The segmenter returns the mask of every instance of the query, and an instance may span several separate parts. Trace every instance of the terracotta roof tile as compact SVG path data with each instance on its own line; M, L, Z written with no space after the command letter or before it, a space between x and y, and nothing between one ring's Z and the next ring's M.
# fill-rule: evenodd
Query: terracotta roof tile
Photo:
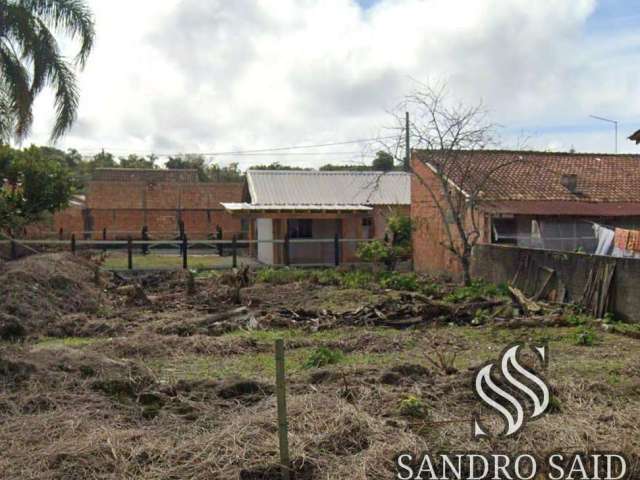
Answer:
M473 191L480 186L481 199L495 201L538 201L543 200L589 202L640 202L640 155L579 154L513 151L478 151L474 152L459 152L446 171L451 180L462 190ZM437 152L415 149L413 158L428 162L437 161ZM563 175L575 175L577 180L576 188L573 192L563 184ZM489 180L485 180L488 173L494 171ZM462 175L460 170L470 173Z

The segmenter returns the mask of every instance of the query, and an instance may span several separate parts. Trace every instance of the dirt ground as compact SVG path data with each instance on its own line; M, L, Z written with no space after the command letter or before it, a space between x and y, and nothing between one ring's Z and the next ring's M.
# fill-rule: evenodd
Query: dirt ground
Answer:
M542 457L552 451L571 451L620 450L632 461L633 478L640 478L640 347L636 327L614 326L557 311L531 321L493 319L480 307L467 319L464 302L448 307L439 295L426 296L382 288L348 288L309 281L267 283L229 274L194 277L180 273L153 274L134 279L97 274L93 263L66 255L44 255L0 266L0 337L0 479L279 479L273 343L276 338L285 338L290 447L296 479L394 479L394 457L401 452L534 452ZM501 417L482 407L472 391L474 372L483 362L494 359L511 343L549 344L549 368L535 367L552 387L552 410L511 438L494 437L472 440L471 415L478 414L493 433L502 431ZM494 306L490 298L480 303Z

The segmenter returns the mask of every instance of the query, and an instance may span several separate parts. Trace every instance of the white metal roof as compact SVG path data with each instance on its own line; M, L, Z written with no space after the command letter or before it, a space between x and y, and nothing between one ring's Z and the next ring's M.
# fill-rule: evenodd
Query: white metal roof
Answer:
M316 211L320 212L329 211L369 211L373 208L363 205L351 205L343 204L339 205L333 204L312 204L314 205L294 204L283 205L267 204L233 203L222 203L223 207L230 212L248 212L253 211L257 212L296 211Z
M358 172L290 171L248 170L247 175L248 186L252 205L295 205L300 206L323 205L325 210L327 205L410 205L410 174L402 172Z

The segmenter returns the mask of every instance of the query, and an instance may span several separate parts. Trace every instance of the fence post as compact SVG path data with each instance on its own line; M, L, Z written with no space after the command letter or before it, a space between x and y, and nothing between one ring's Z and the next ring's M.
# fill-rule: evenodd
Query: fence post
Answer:
M283 339L276 339L275 344L276 378L277 410L278 420L278 429L280 456L281 471L283 480L290 480L290 466L288 436L288 426L286 402L285 367L284 344Z
M334 262L335 266L339 266L340 264L340 246L339 239L340 241L339 235L337 232L334 237Z
M237 236L235 233L232 238L232 268L237 268Z
M102 240L105 241L107 240L107 229L105 226L102 231ZM103 251L106 252L107 248L105 243L103 246Z
M60 241L63 240L64 236L64 230L61 226L61 228L59 228L59 232L58 233L59 239Z
M18 256L17 251L17 245L15 241L15 240L12 239L10 244L11 250L10 254L12 260L17 260Z
M131 270L133 269L133 249L132 238L130 234L127 239L127 251L128 265L128 269Z
M182 268L186 270L187 268L188 270L188 239L186 234L183 234L182 239Z
M285 266L289 266L290 264L290 240L288 232L285 236L284 241L284 260Z
M70 245L71 251L74 256L76 253L76 237L74 232L71 236Z

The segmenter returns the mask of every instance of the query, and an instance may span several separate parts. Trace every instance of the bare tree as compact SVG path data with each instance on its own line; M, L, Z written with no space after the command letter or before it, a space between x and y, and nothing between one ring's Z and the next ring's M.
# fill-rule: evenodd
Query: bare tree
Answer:
M394 128L399 132L398 140L386 145L387 150L399 160L403 160L405 140L405 111L410 113L409 133L412 148L424 150L417 157L426 167L426 175L409 165L410 171L425 189L441 219L445 235L441 245L453 254L460 264L465 286L471 282L470 268L472 248L481 238L478 205L482 202L485 188L495 177L500 170L515 162L522 161L520 157L495 161L488 165L485 161L480 169L473 152L496 145L497 126L489 121L487 112L482 104L470 105L452 102L448 95L446 85L421 85L403 101L392 114L398 123Z

